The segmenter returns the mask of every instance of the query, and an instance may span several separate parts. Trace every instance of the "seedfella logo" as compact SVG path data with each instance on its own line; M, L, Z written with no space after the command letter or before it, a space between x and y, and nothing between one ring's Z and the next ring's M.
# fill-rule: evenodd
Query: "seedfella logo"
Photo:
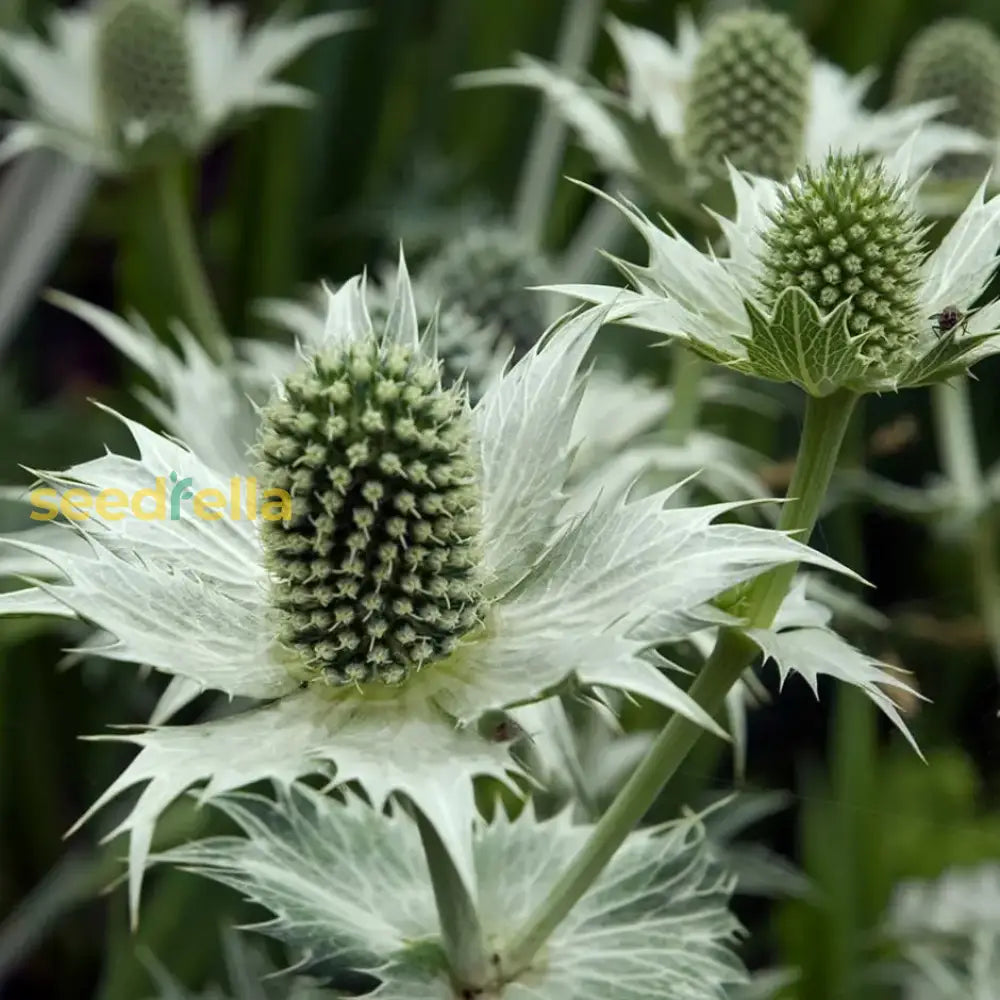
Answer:
M152 487L129 493L122 489L110 488L94 492L81 487L60 490L50 487L37 488L28 495L32 508L30 518L37 521L49 521L59 516L71 521L85 521L95 516L104 521L120 521L130 516L142 521L179 520L192 515L199 520L216 521L226 518L235 521L248 520L289 521L292 513L292 502L289 492L276 488L259 489L256 478L231 477L228 492L218 488L195 489L194 479L171 472L168 477L157 477Z

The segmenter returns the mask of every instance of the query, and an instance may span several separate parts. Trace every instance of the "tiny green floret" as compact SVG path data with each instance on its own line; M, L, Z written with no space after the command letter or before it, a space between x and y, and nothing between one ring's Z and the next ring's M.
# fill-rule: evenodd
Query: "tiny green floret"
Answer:
M876 375L890 375L911 358L921 329L918 301L920 266L924 257L921 227L901 185L889 179L880 166L857 155L832 154L820 167L805 166L784 190L764 234L765 252L761 296L764 305L772 308L785 290L800 287L825 315L845 303L847 332L858 341L859 354Z
M953 103L941 114L941 120L969 129L989 139L1000 139L1000 42L987 25L979 21L963 18L946 18L929 25L913 39L904 52L895 79L895 99L903 105L927 100L946 99ZM981 154L955 154L942 159L934 168L939 174L955 177L981 176L989 166L989 157Z
M807 41L784 16L763 10L748 9L724 13L713 19L706 31L692 72L684 122L684 142L691 167L707 175L724 176L726 159L741 170L776 179L789 178L801 156L809 107L811 58Z
M321 353L285 381L283 391L264 409L258 444L260 488L285 489L292 499L291 519L261 522L262 540L279 618L279 639L298 654L309 672L333 684L400 683L425 665L453 653L462 637L481 623L480 496L468 407L463 392L441 388L437 366L410 348L380 345L373 339Z
M195 126L196 116L191 63L183 12L177 0L106 0L101 8L96 40L96 54L99 97L107 127L115 138L137 146L152 136L166 136L183 143Z

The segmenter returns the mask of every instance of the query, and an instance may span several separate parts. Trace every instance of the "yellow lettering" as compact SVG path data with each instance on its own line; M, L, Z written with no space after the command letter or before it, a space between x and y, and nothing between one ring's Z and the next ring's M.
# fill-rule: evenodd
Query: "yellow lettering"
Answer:
M55 518L59 511L59 499L56 490L50 487L35 489L29 495L30 502L34 510L29 514L30 519L40 521L49 521Z
M198 491L193 498L193 507L195 516L201 520L215 521L220 520L223 516L222 508L227 500L221 490L212 488Z
M121 521L125 516L129 506L129 499L125 491L117 488L109 488L97 494L95 506L98 517L106 521Z
M279 488L268 488L263 491L265 501L262 511L262 516L265 521L274 522L282 521L288 523L292 518L292 503L290 495L287 491Z
M93 498L89 492L80 488L73 488L65 491L63 495L60 509L63 516L69 520L76 521L88 520L90 516L89 512L93 502Z
M139 520L146 521L165 520L166 504L166 489L164 477L157 477L155 481L156 485L154 488L140 490L133 494L131 505L132 514ZM147 499L153 499L153 508L149 510L143 508L143 501Z

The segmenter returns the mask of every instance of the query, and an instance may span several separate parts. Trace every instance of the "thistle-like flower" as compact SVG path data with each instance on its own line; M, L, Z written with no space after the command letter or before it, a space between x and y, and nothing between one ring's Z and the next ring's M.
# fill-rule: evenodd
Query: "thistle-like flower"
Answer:
M787 185L730 172L736 204L735 219L718 218L731 250L726 257L702 253L675 231L659 228L627 201L618 204L649 244L650 262L646 267L617 261L635 290L598 286L559 286L559 290L590 301L610 303L613 319L678 338L711 360L744 373L771 380L796 383L813 396L823 396L843 387L859 393L891 390L946 380L981 358L1000 351L1000 302L974 309L997 266L1000 235L1000 198L984 199L984 183L936 250L928 254L914 203L912 144L885 163L868 162L859 156L832 155L820 166L805 166Z
M450 977L431 885L415 824L399 809L383 815L351 795L341 804L299 785L270 800L244 793L221 797L217 803L246 836L213 838L173 850L159 858L233 887L274 915L261 929L285 942L293 956L319 963L333 974L350 971L370 974L375 995L393 1000L435 1000L455 996L544 997L553 1000L644 1000L682 996L694 1000L715 1000L747 977L732 949L739 926L727 907L734 883L714 858L697 817L632 833L533 963L524 970L504 968L505 948L532 910L551 890L565 857L575 855L587 837L588 827L573 823L567 813L540 821L530 806L513 822L499 809L491 824L468 812L458 822L472 839L472 895L485 939L495 957L488 982L455 985Z
M547 325L546 299L531 289L548 281L549 267L544 257L523 235L503 224L472 226L461 236L448 242L422 269L421 279L435 294L444 306L459 305L483 324L495 326L512 347L516 360L524 355Z
M239 12L233 7L213 8L196 0L182 6L179 0L94 0L87 10L53 13L48 26L48 41L29 35L0 33L0 60L22 84L28 100L29 117L13 125L0 147L0 161L34 147L50 147L106 173L126 172L141 157L155 156L178 149L200 150L236 115L263 106L301 106L310 100L307 91L273 80L274 75L319 39L359 26L360 18L354 13L327 14L287 23L277 19L243 33Z
M970 19L947 18L929 25L909 43L900 62L894 82L894 97L899 104L932 100L947 100L950 104L940 119L969 130L989 140L989 152L945 157L935 165L935 172L950 178L979 179L1000 153L1000 42L987 24Z
M396 298L385 325L373 329L359 276L330 297L325 340L282 384L264 409L257 443L258 479L247 481L241 468L217 468L179 443L126 420L140 451L137 459L112 454L42 478L54 494L87 544L82 551L53 538L11 543L51 562L60 580L0 596L0 612L76 615L117 638L105 655L154 667L200 686L264 701L259 707L204 725L154 728L118 738L138 744L141 752L94 806L99 807L133 785L149 782L118 831L131 831L132 909L157 814L186 787L205 780L207 797L267 777L283 782L318 771L338 783L358 781L377 805L396 790L409 796L439 829L464 874L471 870L446 803L456 791L471 797L473 774L505 775L512 766L506 745L482 738L472 724L488 711L537 699L574 682L631 691L658 701L717 731L715 723L663 673L653 645L691 630L713 595L788 560L837 565L779 532L712 521L735 504L667 510L670 490L632 502L609 492L579 517L565 517L564 486L572 458L571 434L582 387L576 372L604 316L600 309L568 317L490 388L473 410L460 390L440 385L432 327L420 336L407 272L401 263ZM126 504L150 490L155 510Z
M603 168L634 179L649 194L666 205L690 201L688 190L718 177L724 157L741 168L785 181L801 162L819 163L830 151L893 152L922 125L915 161L921 170L951 152L982 150L983 140L961 127L932 121L949 103L931 100L872 113L862 103L873 77L868 71L853 77L810 53L804 39L783 16L763 10L731 10L712 18L702 34L688 15L680 15L675 44L650 31L608 18L607 30L620 55L625 74L625 95L590 81L581 82L534 58L519 55L516 67L468 74L461 79L465 85L519 85L541 89Z
M684 114L683 144L685 156L696 173L724 175L727 160L737 168L767 177L782 178L790 176L802 158L809 104L811 56L807 41L784 16L766 11L749 10L721 14L707 30L692 68Z

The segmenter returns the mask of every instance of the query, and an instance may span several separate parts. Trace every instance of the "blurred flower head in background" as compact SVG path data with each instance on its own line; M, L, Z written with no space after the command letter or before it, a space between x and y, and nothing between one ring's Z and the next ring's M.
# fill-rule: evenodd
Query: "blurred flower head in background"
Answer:
M311 100L307 90L274 80L274 76L319 39L357 28L364 20L354 12L326 14L295 21L276 19L244 30L242 12L233 6L212 7L197 1L182 5L178 0L94 0L87 9L52 13L48 26L49 40L26 34L0 33L0 60L20 82L27 100L24 115L10 127L0 147L0 160L9 159L28 149L47 146L103 172L120 173L146 158L203 150L236 115L264 106L303 106Z
M922 125L913 155L917 170L950 153L983 150L983 138L966 129L935 120L951 102L928 99L878 111L867 110L862 103L874 77L869 71L852 77L838 67L814 56L803 37L782 14L752 8L722 12L701 31L688 14L680 14L675 44L655 33L609 17L607 27L625 69L624 93L574 79L530 56L517 56L517 68L481 71L461 78L467 86L518 85L541 89L602 167L633 180L649 194L671 208L683 207L690 186L699 190L725 174L725 163L778 180L786 180L800 163L819 163L831 151L892 154Z

